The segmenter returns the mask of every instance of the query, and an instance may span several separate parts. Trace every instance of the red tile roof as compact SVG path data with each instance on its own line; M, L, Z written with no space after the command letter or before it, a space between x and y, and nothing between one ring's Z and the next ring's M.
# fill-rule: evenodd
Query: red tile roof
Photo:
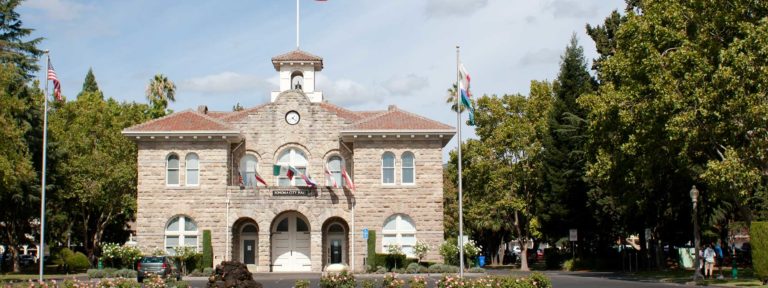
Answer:
M253 107L244 109L244 110L232 112L220 118L224 121L228 123L232 123L239 122L246 118L249 114L256 112L267 106L270 103L267 103L259 105Z
M448 130L454 130L454 127L420 116L416 114L401 110L394 106L390 106L388 111L365 118L354 123L344 128L343 131L384 131L388 130L393 131L418 131L439 130L443 131Z
M235 129L226 123L222 121L193 110L187 110L175 113L169 115L127 128L123 131L130 132L154 132L171 131L176 132L193 131L234 131Z
M314 63L315 69L317 71L321 71L323 67L323 59L320 57L301 50L297 49L284 54L279 55L272 58L272 62L275 69L279 71L280 63L285 62L309 62Z
M325 109L330 112L334 113L341 118L342 118L351 122L355 122L374 115L385 113L387 111L353 111L328 103L324 102L320 104L321 108Z

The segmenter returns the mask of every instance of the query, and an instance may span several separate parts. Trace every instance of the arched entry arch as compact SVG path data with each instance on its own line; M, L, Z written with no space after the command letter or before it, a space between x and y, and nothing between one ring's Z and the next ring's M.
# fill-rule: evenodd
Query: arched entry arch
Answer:
M349 226L346 220L340 217L331 217L324 222L322 228L322 263L324 268L331 264L342 264L349 265Z
M306 216L296 211L286 211L276 216L271 225L271 260L272 272L292 272L311 271L310 224Z
M257 223L251 218L244 217L238 219L234 224L232 228L232 242L233 246L232 255L232 259L243 263L247 265L254 265L253 269L258 262L258 250L259 244L258 234L259 228Z

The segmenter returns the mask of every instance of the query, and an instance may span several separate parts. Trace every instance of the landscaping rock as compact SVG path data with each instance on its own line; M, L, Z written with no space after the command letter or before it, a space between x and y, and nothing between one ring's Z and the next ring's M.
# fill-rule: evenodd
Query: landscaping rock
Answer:
M252 275L248 270L245 264L235 261L225 261L221 264L216 266L214 274L210 276L207 287L210 288L262 288L263 286L261 283L254 281Z

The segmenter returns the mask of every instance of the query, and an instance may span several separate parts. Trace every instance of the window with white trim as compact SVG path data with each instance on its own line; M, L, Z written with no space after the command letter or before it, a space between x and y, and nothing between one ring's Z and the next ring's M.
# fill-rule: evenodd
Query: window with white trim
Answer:
M302 174L306 174L306 167L308 162L304 153L296 148L291 148L282 152L278 158L277 164L283 166L292 166ZM278 178L278 186L307 186L306 182L298 175L294 175L292 179L288 179L286 176L281 174Z
M185 158L186 178L186 185L195 186L199 185L199 157L194 153L188 153Z
M165 247L167 255L175 255L175 247L185 246L188 247L193 247L197 252L198 248L198 231L197 226L192 219L186 216L178 216L171 220L166 227L165 232Z
M167 185L178 186L179 184L179 157L176 153L171 153L166 160L166 171L167 169L166 177L166 181Z
M414 157L415 158L413 153L409 151L402 153L401 160L401 178L402 184L415 184L415 166L414 161L415 163Z
M343 163L342 158L338 156L333 156L329 158L327 165L331 177L336 183L337 187L344 187L344 182L342 176L341 170ZM327 186L332 186L333 183L326 183Z
M240 163L240 176L242 177L243 185L246 186L257 186L256 177L258 162L257 158L251 154L247 154L241 158Z
M390 152L385 152L382 156L382 184L395 184L395 157L394 153Z
M391 245L398 245L403 253L408 257L416 257L413 251L413 247L416 243L416 229L411 218L409 216L402 214L396 214L389 217L382 228L382 239L383 251L388 251L388 247Z

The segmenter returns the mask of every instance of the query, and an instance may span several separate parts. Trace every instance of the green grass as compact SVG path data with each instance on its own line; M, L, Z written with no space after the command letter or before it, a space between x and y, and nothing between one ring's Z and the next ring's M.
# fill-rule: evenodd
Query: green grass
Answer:
M7 274L0 275L0 282L3 282L37 280L39 276L38 274L16 274L11 273ZM76 277L84 277L87 275L83 273L84 274L45 274L43 278L47 280L50 279L68 279Z
M732 287L768 287L768 286L761 286L760 281L754 278L754 274L752 268L740 268L738 271L738 279L731 279L731 269L724 267L722 273L725 279L709 279L699 280L699 285L708 285ZM681 284L691 282L693 277L693 270L678 270L656 271L644 271L628 274L627 274L630 278L654 280L661 282L679 283ZM719 271L716 269L714 273L716 275L720 275Z

